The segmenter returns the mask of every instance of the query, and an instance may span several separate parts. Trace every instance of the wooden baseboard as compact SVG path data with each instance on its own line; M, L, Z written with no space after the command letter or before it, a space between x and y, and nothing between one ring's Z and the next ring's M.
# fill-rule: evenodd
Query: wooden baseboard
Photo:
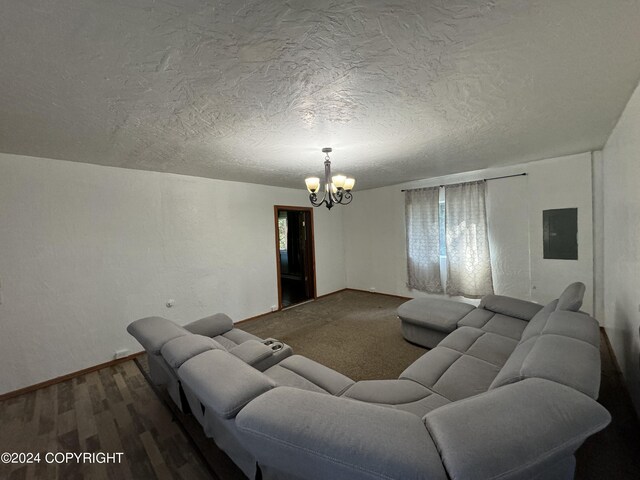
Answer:
M413 297L409 297L398 295L379 292L373 292L366 290L351 288L347 288L343 290L361 292L377 295L381 295L396 298L405 300L409 300L413 299Z
M119 364L133 359L141 355L146 352L142 351L127 356L109 361L55 378L0 395L0 401L8 399L62 382L76 377L82 375Z
M330 293L318 296L312 300L317 300L332 296L339 293L347 291L351 291L371 294L376 295L381 295L401 299L406 300L410 300L414 297L408 297L378 292L370 292L370 291L352 288L344 288ZM237 325L255 320L271 314L276 312L266 312L261 314L259 314L233 323ZM282 309L275 311L282 311Z
M325 298L342 292L349 290L348 288L344 288L339 290L338 290L316 297L316 300L319 299Z
M117 359L113 360L90 367L58 377L13 391L5 393L0 395L0 401L8 399L62 382L76 377L82 375L118 364L135 358L146 352L142 351ZM377 292L371 292L364 290L349 288L344 288L324 295L317 296L314 300L322 299L342 292L349 291L361 292L378 295L382 295L402 299L409 300L411 297L407 297ZM255 320L275 312L266 312L261 314L238 321L233 324L236 325Z
M283 310L284 309L280 309L273 312L267 312L241 320L234 322L234 325L237 325L256 320L263 317ZM342 292L349 290L348 288L344 288L330 293L318 296L311 300L316 300L331 296L336 294Z
M267 312L241 320L234 322L234 326L255 320L256 320L263 317L277 312L279 310L277 310L273 312Z

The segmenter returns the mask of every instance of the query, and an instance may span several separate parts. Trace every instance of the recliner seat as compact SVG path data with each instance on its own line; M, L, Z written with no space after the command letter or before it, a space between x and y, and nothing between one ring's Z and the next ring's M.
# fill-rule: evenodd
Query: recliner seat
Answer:
M148 355L149 371L151 379L155 385L165 388L179 409L186 413L188 409L176 370L187 360L206 351L218 349L231 351L246 361L252 361L265 370L287 356L291 355L291 348L286 348L274 355L273 351L262 343L260 338L234 327L233 320L221 312L181 326L170 320L160 317L145 317L129 324L127 330L144 348Z

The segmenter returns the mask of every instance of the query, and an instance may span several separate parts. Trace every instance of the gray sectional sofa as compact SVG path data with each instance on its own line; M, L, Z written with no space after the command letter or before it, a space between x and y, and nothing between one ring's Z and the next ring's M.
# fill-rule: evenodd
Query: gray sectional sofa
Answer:
M196 331L200 335L170 327L167 320L139 320L128 327L166 373L170 372L179 391L206 432L236 463L249 478L282 479L474 479L573 478L576 449L592 434L602 429L611 421L608 412L596 402L600 381L599 328L596 320L579 311L583 289L574 283L557 300L544 307L532 303L499 296L486 297L478 308L460 308L437 301L433 305L421 301L428 320L419 327L418 336L430 340L440 335L436 318L449 325L457 315L455 326L440 342L407 368L396 380L354 381L307 358L295 355L269 359L273 365L258 369L251 356L234 355L237 346L213 345L215 329L208 327ZM259 339L242 336L249 342L261 343ZM414 303L409 310L420 313Z

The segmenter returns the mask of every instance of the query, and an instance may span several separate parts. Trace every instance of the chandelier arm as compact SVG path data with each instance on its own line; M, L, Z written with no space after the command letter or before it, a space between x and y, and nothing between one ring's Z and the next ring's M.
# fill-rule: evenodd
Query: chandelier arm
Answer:
M327 190L325 192L325 201L327 208L329 208L330 209L336 202L331 191Z
M341 202L339 202L343 205L347 205L351 202L353 198L352 194L348 191L344 191L344 194Z
M322 199L320 200L319 201L316 193L311 193L309 196L310 202L314 207L318 207L322 205L324 203L326 203L326 192Z

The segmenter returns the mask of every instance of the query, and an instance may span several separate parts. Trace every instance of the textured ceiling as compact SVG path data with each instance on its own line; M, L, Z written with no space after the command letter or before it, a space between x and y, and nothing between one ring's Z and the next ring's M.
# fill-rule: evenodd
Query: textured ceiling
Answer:
M2 152L249 182L304 188L303 177L322 174L322 146L333 146L333 169L355 176L361 189L439 175L602 148L640 76L640 0L295 1L113 0L3 0L0 18L0 148Z

